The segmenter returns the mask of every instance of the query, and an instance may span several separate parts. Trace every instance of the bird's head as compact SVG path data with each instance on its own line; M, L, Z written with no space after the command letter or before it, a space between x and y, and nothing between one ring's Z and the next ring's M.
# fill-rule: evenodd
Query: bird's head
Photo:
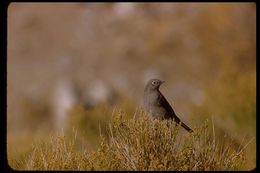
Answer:
M146 85L146 91L147 89L152 90L158 90L161 84L165 82L166 81L162 81L158 79L152 79L148 81Z

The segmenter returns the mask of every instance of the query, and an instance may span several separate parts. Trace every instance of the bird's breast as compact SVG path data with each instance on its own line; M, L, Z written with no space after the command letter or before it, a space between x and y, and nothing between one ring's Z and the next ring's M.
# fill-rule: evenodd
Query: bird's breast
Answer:
M145 96L144 100L145 98L145 105L150 106L155 105L157 101L158 97L158 94L154 93L146 93Z
M165 114L165 110L159 103L159 93L157 92L148 92L150 93L145 93L144 104L146 109L153 118L162 118Z

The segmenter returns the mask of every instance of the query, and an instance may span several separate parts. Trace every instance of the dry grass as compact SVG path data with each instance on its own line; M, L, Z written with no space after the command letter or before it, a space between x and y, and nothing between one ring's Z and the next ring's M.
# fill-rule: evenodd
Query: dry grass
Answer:
M8 158L10 166L16 169L71 169L120 170L137 168L141 170L162 169L186 170L213 169L217 170L240 169L252 169L256 167L256 24L256 7L254 3L232 4L177 4L139 4L133 12L123 17L116 13L117 4L84 4L12 4L8 10L8 85L7 104ZM63 134L57 135L50 132L54 126L53 113L56 107L53 103L52 96L60 81L65 78L79 86L79 95L83 97L85 93L96 80L102 81L129 100L119 99L116 105L126 112L127 116L112 122L106 132L106 128L111 120L111 107L99 106L92 110L86 110L78 106L71 111L68 129ZM166 128L163 122L142 121L142 113L136 113L135 119L130 119L142 96L145 78L151 72L157 73L168 83L162 90L169 100L183 120L193 127L199 125L193 135L189 135L181 130L174 131L172 125ZM233 161L231 155L233 151L241 157L245 155L246 163L234 167L236 161L244 160L234 156ZM214 134L210 123L200 124L211 117L214 121L215 129ZM77 138L73 137L72 126L77 128ZM162 135L170 133L175 138L168 138ZM37 142L31 147L36 138L43 142ZM101 146L100 130L103 137ZM121 137L120 133L130 135ZM185 152L188 158L182 157ZM192 108L194 103L196 108ZM164 155L159 153L169 153Z
M103 141L100 149L93 155L92 166L93 169L102 170L240 170L244 160L242 150L238 151L233 150L231 143L226 146L220 146L217 142L215 138L210 135L207 123L205 123L200 127L195 129L195 133L190 134L186 133L182 134L177 125L171 121L163 121L151 120L147 117L138 115L139 116L126 121L120 116L109 126L110 134L109 141Z
M33 147L32 151L29 156L13 167L17 169L36 170L238 170L243 169L244 157L243 147L236 151L232 146L232 142L226 145L220 145L214 135L214 129L210 130L208 127L208 122L203 123L200 127L194 129L195 132L191 134L183 131L178 125L171 121L164 121L152 120L148 117L140 110L132 119L125 119L126 115L120 111L114 113L112 120L107 129L109 134L108 137L102 137L102 141L100 147L96 150L91 152L85 149L83 144L80 148L75 146L75 141L81 137L77 135L77 131L73 129L73 139L63 134L52 135L48 140L36 142Z

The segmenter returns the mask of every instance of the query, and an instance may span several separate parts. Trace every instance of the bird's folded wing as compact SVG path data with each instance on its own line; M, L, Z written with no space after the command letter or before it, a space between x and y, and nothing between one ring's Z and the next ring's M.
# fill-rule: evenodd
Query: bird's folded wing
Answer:
M162 94L159 90L159 92L158 105L164 107L166 110L168 115L172 118L174 118L177 123L181 122L180 121L180 120L175 113L173 109L166 99Z

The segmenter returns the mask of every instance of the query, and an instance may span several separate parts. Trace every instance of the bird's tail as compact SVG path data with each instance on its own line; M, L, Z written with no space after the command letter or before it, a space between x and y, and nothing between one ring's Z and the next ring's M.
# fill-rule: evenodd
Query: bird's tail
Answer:
M186 129L188 132L192 133L194 131L192 129L187 126L187 125L182 122L180 122L182 127Z

